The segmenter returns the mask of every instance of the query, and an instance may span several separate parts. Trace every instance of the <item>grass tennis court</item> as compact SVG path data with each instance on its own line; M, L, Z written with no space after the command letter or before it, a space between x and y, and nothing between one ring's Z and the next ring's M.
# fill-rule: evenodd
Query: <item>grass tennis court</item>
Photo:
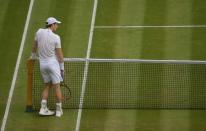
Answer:
M206 21L205 12L206 12L205 1L201 0L112 0L98 0L94 31L90 58L114 58L137 59L158 59L162 60L166 59L185 60L205 60L206 56L205 48L206 36L206 27L188 27L184 28L174 27L167 27L170 26L205 25ZM55 117L39 117L37 112L29 113L25 113L27 77L26 68L26 60L30 55L32 42L37 29L44 26L44 22L48 16L54 16L61 20L62 23L57 33L61 36L64 55L68 58L85 58L86 56L93 10L94 0L35 0L33 7L25 44L14 91L13 97L6 125L5 131L13 131L18 129L20 131L66 131L64 130L75 131L78 111L77 109L68 109L64 110L64 116L59 119ZM174 131L205 131L206 127L205 123L206 119L206 114L205 110L168 110L152 109L148 110L140 109L83 109L80 127L80 131ZM29 6L29 1L21 0L16 1L14 0L0 0L0 7L2 10L0 13L0 53L3 60L0 64L0 76L1 80L0 85L0 118L2 123L7 100L8 94L12 79L19 48ZM124 28L124 26L168 26L166 27L140 27ZM102 26L107 26L103 28L98 28Z

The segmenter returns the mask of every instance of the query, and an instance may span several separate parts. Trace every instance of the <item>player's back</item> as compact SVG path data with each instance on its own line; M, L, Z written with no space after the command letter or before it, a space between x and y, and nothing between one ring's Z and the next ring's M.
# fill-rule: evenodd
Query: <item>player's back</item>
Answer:
M55 48L61 48L60 40L59 36L55 34L48 28L49 29L40 29L37 31L35 40L37 41L38 46L38 50L39 58L41 61L52 59L56 59L55 50Z

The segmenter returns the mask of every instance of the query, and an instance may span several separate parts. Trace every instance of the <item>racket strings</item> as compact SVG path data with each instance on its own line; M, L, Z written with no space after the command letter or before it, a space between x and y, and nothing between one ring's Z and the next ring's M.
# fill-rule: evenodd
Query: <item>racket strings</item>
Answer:
M69 85L64 82L61 82L60 87L61 85L62 90L64 90L63 97L63 101L67 101L71 99L72 95L70 87L68 86Z

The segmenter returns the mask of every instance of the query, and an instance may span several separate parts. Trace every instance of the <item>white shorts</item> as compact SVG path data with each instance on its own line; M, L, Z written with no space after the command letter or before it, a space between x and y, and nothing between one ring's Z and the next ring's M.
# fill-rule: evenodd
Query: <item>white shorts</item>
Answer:
M40 69L42 77L44 81L44 83L48 83L52 82L52 84L57 84L61 82L62 80L63 82L62 76L61 78L60 68L59 64L57 60L50 60L46 61L40 61Z

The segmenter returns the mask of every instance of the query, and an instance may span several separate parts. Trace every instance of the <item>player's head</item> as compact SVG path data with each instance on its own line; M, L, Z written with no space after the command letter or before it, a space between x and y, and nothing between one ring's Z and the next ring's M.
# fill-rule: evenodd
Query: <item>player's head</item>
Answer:
M58 24L62 23L61 22L57 20L57 19L53 17L49 17L46 21L46 28L50 28L53 30L51 31L56 31L58 27Z

